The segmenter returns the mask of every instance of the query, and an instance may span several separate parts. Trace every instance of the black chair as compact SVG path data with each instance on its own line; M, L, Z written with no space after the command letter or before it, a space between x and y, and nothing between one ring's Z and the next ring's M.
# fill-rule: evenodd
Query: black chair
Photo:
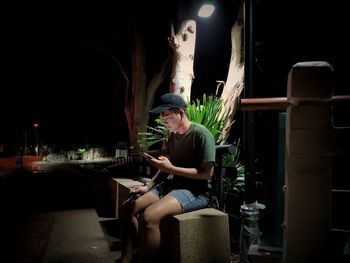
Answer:
M211 197L210 206L220 210L223 210L224 204L224 183L223 179L226 172L226 167L223 166L223 158L225 154L229 154L234 153L236 146L232 144L227 144L223 145L217 145L216 148L216 163L213 178L212 178L210 187L211 189Z

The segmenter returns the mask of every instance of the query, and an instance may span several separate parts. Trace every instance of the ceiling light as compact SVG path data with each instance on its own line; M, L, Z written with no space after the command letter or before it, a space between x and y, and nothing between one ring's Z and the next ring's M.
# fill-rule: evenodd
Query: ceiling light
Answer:
M199 10L198 12L198 16L201 17L205 18L210 17L213 13L215 9L215 6L212 4L210 4L206 3L208 4L203 4Z

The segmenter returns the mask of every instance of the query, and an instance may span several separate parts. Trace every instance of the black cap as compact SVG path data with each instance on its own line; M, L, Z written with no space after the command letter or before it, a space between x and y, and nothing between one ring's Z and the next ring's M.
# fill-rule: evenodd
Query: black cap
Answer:
M150 113L160 114L161 113L171 108L181 108L186 109L187 105L187 104L184 99L180 95L173 93L169 93L162 95L160 99L160 105L150 111Z

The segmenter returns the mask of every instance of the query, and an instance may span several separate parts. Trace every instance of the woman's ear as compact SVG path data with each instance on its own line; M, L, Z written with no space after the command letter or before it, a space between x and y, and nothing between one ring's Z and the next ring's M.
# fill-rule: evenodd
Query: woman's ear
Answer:
M185 109L180 108L180 111L179 111L181 118L183 118L185 113L184 110Z

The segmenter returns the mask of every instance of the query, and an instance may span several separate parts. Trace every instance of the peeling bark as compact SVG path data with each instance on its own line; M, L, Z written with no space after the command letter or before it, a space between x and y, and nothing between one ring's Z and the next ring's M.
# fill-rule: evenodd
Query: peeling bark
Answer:
M173 51L173 65L169 90L174 93L181 95L184 99L189 101L191 97L191 90L192 84L194 77L194 73L193 68L195 47L196 35L196 22L193 20L187 20L182 23L178 34L173 34L169 39L169 44Z
M241 93L244 87L244 56L243 45L244 41L243 37L244 13L244 4L242 0L240 7L239 15L231 30L231 40L232 46L231 57L227 79L221 94L221 98L223 102L222 110L221 112L227 116L226 121L219 139L220 144L225 144L229 135L231 126L234 121L234 118L236 113L239 100Z

